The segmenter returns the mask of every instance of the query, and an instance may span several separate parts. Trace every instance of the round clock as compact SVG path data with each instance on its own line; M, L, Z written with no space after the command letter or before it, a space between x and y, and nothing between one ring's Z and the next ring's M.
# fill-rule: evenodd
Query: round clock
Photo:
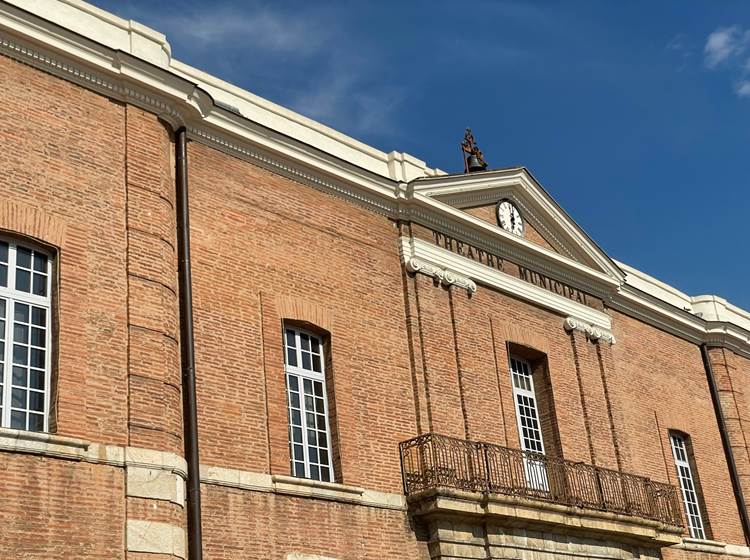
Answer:
M524 223L519 211L513 203L507 199L502 199L497 206L497 217L498 223L502 228L511 233L521 236L524 234Z

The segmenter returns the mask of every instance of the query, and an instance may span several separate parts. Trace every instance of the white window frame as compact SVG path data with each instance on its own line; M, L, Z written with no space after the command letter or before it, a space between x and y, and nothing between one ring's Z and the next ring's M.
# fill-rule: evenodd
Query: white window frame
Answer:
M524 466L527 485L536 490L549 491L549 486L545 464L535 459L530 454L545 455L545 450L540 416L535 392L532 367L529 361L512 354L509 354L509 367L517 425L521 449L524 453ZM536 423L535 427L526 426L527 430L532 429L538 432L538 438L525 437L523 421L524 417ZM533 410L535 418L531 418L522 413L520 399L526 399L525 406ZM541 449L535 449L527 444L527 440L537 442ZM514 362L520 366L520 370L514 367ZM522 370L525 365L527 374Z
M318 460L319 477L313 479L324 481L322 469L326 468L328 472L328 482L335 482L330 424L330 412L327 394L328 394L325 371L325 348L322 337L316 334L289 324L284 324L282 335L284 353L285 377L289 430L290 472L293 476L297 476L294 463L300 461L295 461L293 433L293 423L292 390L289 377L294 376L298 378L299 407L301 419L302 440L305 478L313 478L311 472L310 448L308 435L307 406L305 401L304 384L305 379L322 384L322 396L324 409L326 445L328 463L325 467ZM303 334L318 341L320 353L320 372L303 367L301 336ZM297 366L289 365L288 358L287 331L294 331ZM313 430L320 430L313 426Z
M54 254L33 242L6 236L0 236L0 241L8 244L7 286L0 286L0 298L6 301L5 329L4 333L5 351L2 357L4 364L4 370L1 376L3 390L2 403L2 413L0 417L0 427L11 428L13 379L14 316L16 303L43 308L45 312L45 344L43 404L43 432L49 432L49 418L51 386L52 324L52 285ZM15 289L18 269L17 256L19 246L45 256L47 260L46 275L46 297ZM30 356L27 355L26 409L26 427L17 429L27 430L29 419L29 402L30 386L29 377L31 373ZM30 307L28 330L30 334L32 329L32 312ZM30 354L32 346L30 338L27 347ZM30 288L33 292L33 275L30 279ZM35 269L32 260L31 269Z
M703 521L698 491L692 471L688 446L686 437L675 433L670 433L669 436L678 479L683 499L688 528L691 538L706 539L706 533Z

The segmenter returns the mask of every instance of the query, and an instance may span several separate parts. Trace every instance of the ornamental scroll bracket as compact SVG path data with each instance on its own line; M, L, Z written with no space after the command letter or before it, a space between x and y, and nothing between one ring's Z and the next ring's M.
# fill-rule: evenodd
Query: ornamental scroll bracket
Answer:
M453 271L436 266L416 257L412 257L407 260L405 264L407 271L414 273L421 273L432 277L438 280L442 285L447 286L454 285L465 289L472 295L477 289L476 283L469 278Z
M574 317L567 317L563 324L565 331L569 333L575 330L583 331L589 341L594 342L604 341L613 344L616 342L614 335L609 331L595 326Z

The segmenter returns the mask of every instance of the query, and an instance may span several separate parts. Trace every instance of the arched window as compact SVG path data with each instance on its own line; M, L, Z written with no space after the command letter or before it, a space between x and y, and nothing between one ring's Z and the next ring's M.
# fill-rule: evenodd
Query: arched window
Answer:
M47 431L49 427L49 408L51 325L51 254L31 243L4 238L0 242L0 426L32 431Z
M288 324L284 328L286 382L289 413L289 433L291 473L295 476L333 482L334 476L332 465L332 446L329 422L329 411L325 372L326 360L322 337Z
M670 431L669 435L679 483L682 495L690 536L694 538L703 539L707 538L707 529L704 525L704 507L702 503L702 495L695 465L690 438L686 434Z

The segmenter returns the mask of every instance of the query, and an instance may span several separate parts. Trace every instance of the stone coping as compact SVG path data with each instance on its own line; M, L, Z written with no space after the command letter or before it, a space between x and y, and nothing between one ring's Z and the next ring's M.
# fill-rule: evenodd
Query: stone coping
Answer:
M409 496L407 500L414 516L431 517L441 516L478 517L488 520L495 519L507 526L533 528L569 533L597 534L625 542L633 542L654 547L668 546L682 543L681 528L667 525L654 520L564 505L500 494L486 494L441 488L430 490Z
M673 548L695 552L719 554L744 558L750 558L750 548L746 546L734 545L708 539L698 539L687 537L683 537L682 542L673 546Z
M4 428L0 428L0 451L40 455L56 458L122 467L133 466L174 472L183 478L187 476L187 465L185 459L174 453L149 449L94 443L82 439L41 432L33 432Z
M406 511L405 497L401 494L390 493L337 483L324 482L283 475L274 475L220 467L201 465L201 483L247 490L318 499L393 510Z

